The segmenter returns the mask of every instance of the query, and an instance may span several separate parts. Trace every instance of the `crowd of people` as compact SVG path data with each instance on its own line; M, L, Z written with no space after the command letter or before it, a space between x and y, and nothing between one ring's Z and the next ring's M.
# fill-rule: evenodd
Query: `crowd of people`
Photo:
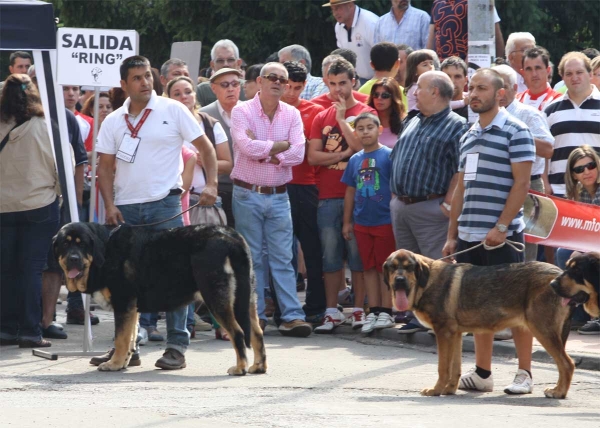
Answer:
M249 244L256 278L260 324L264 331L271 316L281 335L296 337L330 333L344 322L365 334L401 323L400 335L428 330L410 313L396 313L382 277L382 264L392 251L401 248L435 259L473 248L454 259L478 265L543 260L563 266L572 250L544 248L529 244L523 254L506 245L490 251L476 246L483 241L493 247L508 241L524 244L523 204L529 189L600 206L598 163L600 148L600 51L566 52L556 67L562 80L552 89L553 68L548 51L537 44L532 33L511 33L504 44L498 15L494 15L497 59L493 67L480 69L468 78L466 0L435 0L431 14L413 7L408 0L391 0L391 12L381 17L357 6L354 0L331 0L328 4L337 23L335 27L338 48L320 62L322 77L314 76L310 51L301 45L285 46L259 64L246 66L234 41L222 39L211 48L210 68L194 83L184 60L171 59L155 70L141 55L125 59L121 66L121 87L100 95L100 117L93 117L92 99L77 86L63 86L75 175L77 199L84 220L89 189L84 178L93 148L91 130L98 119L98 186L104 202L107 224L149 224L168 218L199 202L189 213L160 224L157 229L193 224L226 224L238 230ZM49 251L51 238L61 225L56 170L29 53L14 52L0 100L0 149L2 256L0 341L2 345L51 346L47 338L67 338L66 331L52 320L61 283L60 270ZM166 352L155 365L165 369L185 368L185 352L196 330L214 330L216 338L228 340L228 336L208 314L202 319L195 304L166 314ZM494 334L476 334L476 367L461 378L461 389L492 390L491 362ZM502 333L514 339L520 363L516 377L504 391L515 394L530 393L533 387L531 371L532 334L524 329ZM140 314L140 342L165 340L157 326L158 314ZM81 295L69 293L66 323L84 324ZM582 334L600 334L600 322L577 312L573 319ZM109 359L113 350L91 360L96 366ZM306 289L305 302L299 300L298 291ZM129 365L140 365L137 353Z

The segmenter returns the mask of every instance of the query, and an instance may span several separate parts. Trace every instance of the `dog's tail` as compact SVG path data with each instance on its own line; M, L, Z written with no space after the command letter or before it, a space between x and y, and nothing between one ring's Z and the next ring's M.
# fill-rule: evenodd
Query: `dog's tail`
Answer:
M251 334L250 309L250 304L255 302L251 295L254 293L254 285L255 279L252 265L250 252L248 247L244 244L245 253L239 259L244 261L235 266L235 277L237 286L235 291L234 310L234 314L237 321L244 333L244 340L246 347L250 347Z

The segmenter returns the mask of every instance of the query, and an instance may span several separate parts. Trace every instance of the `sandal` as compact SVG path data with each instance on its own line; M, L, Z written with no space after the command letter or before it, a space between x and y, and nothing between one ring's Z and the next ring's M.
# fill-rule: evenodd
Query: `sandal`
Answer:
M227 341L231 341L227 332L221 328L217 328L215 331L215 339L220 340Z

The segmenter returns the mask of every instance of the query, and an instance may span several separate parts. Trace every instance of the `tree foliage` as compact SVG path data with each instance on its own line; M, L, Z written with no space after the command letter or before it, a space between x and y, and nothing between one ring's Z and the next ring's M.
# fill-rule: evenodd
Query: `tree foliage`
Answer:
M229 38L239 46L241 56L248 64L263 62L268 55L289 44L298 43L308 48L313 58L313 73L319 75L319 61L336 47L333 18L330 9L320 6L328 0L112 0L91 1L71 0L51 0L63 25L71 27L134 29L140 34L140 53L148 57L154 66L158 66L169 57L171 43L178 41L200 40L203 44L201 67L207 66L210 59L210 48L218 39ZM600 47L600 2L596 0L497 0L496 5L502 20L501 25L505 39L511 32L528 31L534 34L539 44L549 49L556 64L568 50L580 50L587 47ZM390 0L361 0L359 5L379 15L389 12ZM412 0L412 5L428 12L431 10L432 0Z

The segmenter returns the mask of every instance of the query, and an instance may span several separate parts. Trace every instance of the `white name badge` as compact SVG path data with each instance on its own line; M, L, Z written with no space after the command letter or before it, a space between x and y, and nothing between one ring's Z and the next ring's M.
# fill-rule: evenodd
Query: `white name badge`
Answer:
M135 160L136 153L140 142L140 138L134 138L129 134L125 134L121 143L118 150L116 157L119 159L132 164Z
M476 180L479 157L479 153L471 153L466 155L466 158L464 174L464 181L472 181Z

